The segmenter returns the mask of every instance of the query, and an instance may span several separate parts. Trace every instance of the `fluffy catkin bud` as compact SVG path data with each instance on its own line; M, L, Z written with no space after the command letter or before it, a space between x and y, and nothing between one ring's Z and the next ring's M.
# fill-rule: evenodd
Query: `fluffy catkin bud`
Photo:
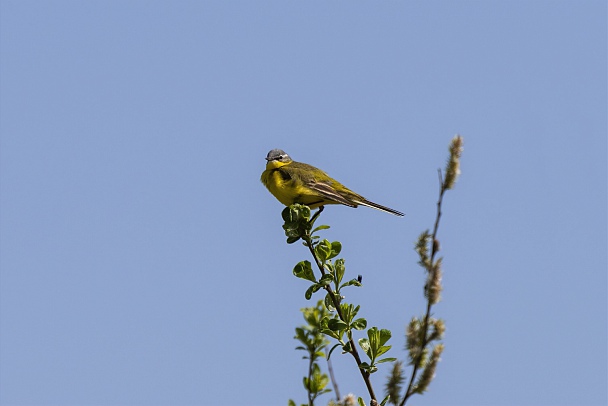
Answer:
M356 400L355 396L352 394L347 394L349 395L345 396L342 402L343 405L346 406L356 406L357 401Z
M429 335L428 341L430 342L431 341L438 340L442 339L445 332L445 323L440 319L431 319L429 324L432 327L431 332Z
M440 300L440 294L442 290L441 279L442 281L442 269L441 271L442 258L439 258L435 263L432 270L429 274L425 288L425 292L427 299L433 304L437 304Z
M425 268L428 268L429 264L429 251L428 247L431 240L431 235L428 229L424 231L424 232L420 234L416 243L415 249L418 254L420 259L419 262L420 265Z
M421 394L426 391L430 383L434 377L437 365L440 360L440 356L444 348L443 344L439 344L434 347L429 359L424 368L417 383L415 388L415 392Z
M400 397L402 390L402 385L406 378L403 375L403 367L401 361L398 361L393 364L393 367L386 386L386 394L390 395L390 402L396 405Z
M419 318L413 317L410 322L406 330L406 348L408 351L411 365L414 365L422 361L423 361L421 356L424 352L423 343L423 323Z
M463 149L463 139L460 135L456 135L452 140L449 147L450 155L449 159L446 166L446 173L445 177L444 184L445 189L452 189L460 172L460 159Z

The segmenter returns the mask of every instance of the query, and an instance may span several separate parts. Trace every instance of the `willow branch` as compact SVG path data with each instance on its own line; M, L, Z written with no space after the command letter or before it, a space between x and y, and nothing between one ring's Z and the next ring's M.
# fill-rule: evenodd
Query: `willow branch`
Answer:
M442 213L441 208L444 193L447 189L445 182L443 180L441 169L438 170L440 187L439 198L437 204L437 209L436 218L432 235L431 252L430 260L427 266L427 269L429 273L428 281L432 281L437 268L433 266L435 256L440 247L436 238ZM421 350L417 358L414 363L412 372L406 392L400 406L404 406L409 398L414 392L414 382L418 372L424 352L424 349L428 343L428 329L432 306L432 301L429 296L427 303L426 312L423 325L423 339L421 345Z

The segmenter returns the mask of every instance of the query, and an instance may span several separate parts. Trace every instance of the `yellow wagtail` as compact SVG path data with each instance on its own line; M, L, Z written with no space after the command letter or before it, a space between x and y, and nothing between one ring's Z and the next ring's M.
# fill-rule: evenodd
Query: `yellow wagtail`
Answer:
M297 203L308 205L311 209L318 208L322 209L325 204L341 204L355 208L361 205L373 208L399 216L405 216L401 212L375 203L352 191L319 169L307 164L293 161L289 155L280 149L273 149L267 155L266 169L261 176L261 181L274 196L283 204L287 206Z

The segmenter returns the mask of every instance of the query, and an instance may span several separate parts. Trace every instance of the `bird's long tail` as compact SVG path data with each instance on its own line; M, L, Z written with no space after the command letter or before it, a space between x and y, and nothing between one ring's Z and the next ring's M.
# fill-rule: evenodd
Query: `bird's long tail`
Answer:
M355 203L365 206L369 207L392 214L398 216L404 216L404 213L398 211L367 200L360 200Z

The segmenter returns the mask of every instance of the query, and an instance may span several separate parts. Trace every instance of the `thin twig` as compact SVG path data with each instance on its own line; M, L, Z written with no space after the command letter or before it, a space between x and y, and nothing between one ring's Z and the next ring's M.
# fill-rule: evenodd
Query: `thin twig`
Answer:
M333 372L333 369L331 361L328 357L328 351L326 346L325 351L327 361L328 369L328 370L332 384L335 393L336 401L339 402L341 397L339 392L338 385Z
M308 382L310 383L312 380L313 360L313 355L311 354L309 359L309 363ZM314 400L312 392L307 388L309 404L309 406L314 406Z
M421 350L417 358L414 363L412 373L409 382L407 390L400 406L404 406L408 399L413 393L414 388L413 387L414 383L424 351L423 351L428 343L428 328L431 312L432 303L429 297L427 304L426 312L423 325L423 339L421 345ZM440 186L439 197L437 204L437 214L432 235L430 260L427 266L429 273L428 281L432 281L434 277L435 268L433 265L435 256L438 250L438 245L436 242L436 238L440 220L442 214L441 209L443 196L446 190L447 190L443 181L441 169L438 169Z

